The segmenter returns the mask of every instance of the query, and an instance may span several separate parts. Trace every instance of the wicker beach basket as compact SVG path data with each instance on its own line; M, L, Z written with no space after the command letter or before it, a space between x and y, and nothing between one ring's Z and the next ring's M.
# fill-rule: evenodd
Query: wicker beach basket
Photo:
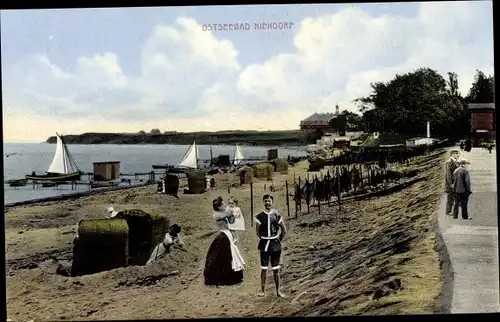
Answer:
M253 168L251 167L245 166L240 169L239 168L240 185L246 184L250 184L252 181L254 175Z
M188 188L191 194L203 194L206 190L206 176L205 172L201 171L193 171L187 173L188 184Z
M267 159L268 161L278 159L278 150L276 149L271 149L267 151Z
M286 160L282 159L276 159L273 161L274 165L274 171L279 173L282 174L288 174L289 164Z
M178 193L179 188L180 184L180 181L178 176L170 174L168 174L165 178L165 193L169 195L177 195Z
M81 220L78 227L78 236L74 241L74 245L72 269L71 275L76 276L85 275L127 266L129 257L129 228L127 222L122 219L97 219L93 220Z
M274 170L274 166L272 164L266 163L259 163L252 166L254 177L260 179L265 179L269 181L271 181L273 177Z
M164 240L164 235L168 232L169 226L169 221L167 217L137 209L130 209L118 213L116 218L125 219L129 228L129 265L144 265L147 261L154 247Z

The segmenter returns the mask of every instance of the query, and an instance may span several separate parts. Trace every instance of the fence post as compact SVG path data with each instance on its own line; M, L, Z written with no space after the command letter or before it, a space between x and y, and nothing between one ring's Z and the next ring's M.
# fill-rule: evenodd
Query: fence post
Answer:
M254 211L253 202L253 182L250 182L250 194L251 200L250 198L251 215L251 227L255 226L254 225L254 220L253 215Z
M363 168L363 164L360 164L359 169L360 167L360 172L361 184L361 188L364 193L364 177Z
M325 188L326 186L327 190L326 188L326 193L327 203L328 207L330 207L331 191L330 192L331 184L331 178L329 170L327 172Z
M286 188L286 201L287 209L288 219L290 216L290 212L289 195L288 187L288 183L287 181L285 182Z
M300 183L297 185L294 181L294 194L295 212L295 218L296 220L298 216L298 212L300 200L300 192L301 194L300 187Z
M316 200L318 204L318 210L320 216L321 214L321 200L319 200L316 196ZM319 183L317 176L315 178L315 190L317 189L316 184Z
M338 206L340 211L341 209L341 192L340 187L341 189L340 180L341 178L340 173L340 169L338 168L336 168L337 183L338 201Z
M306 198L307 212L309 215L310 211L310 207L311 197L309 193L311 188L310 184L309 179L307 179L305 185L306 183Z
M299 176L298 180L299 188L299 196L298 201L299 211L301 211L302 201L302 194L301 183L301 179Z

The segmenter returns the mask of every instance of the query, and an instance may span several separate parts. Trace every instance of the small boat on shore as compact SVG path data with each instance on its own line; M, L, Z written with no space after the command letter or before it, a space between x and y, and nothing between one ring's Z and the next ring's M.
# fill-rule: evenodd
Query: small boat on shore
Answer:
M56 133L57 141L56 151L52 161L48 169L44 175L38 175L34 172L30 175L26 175L26 180L37 181L46 181L50 182L65 181L69 181L80 180L82 173L79 169L72 157L68 149L61 136Z
M171 166L170 166L167 164L163 165L152 165L152 168L155 169L167 169L173 167Z
M7 181L10 187L19 187L26 186L28 181L27 179L12 179Z

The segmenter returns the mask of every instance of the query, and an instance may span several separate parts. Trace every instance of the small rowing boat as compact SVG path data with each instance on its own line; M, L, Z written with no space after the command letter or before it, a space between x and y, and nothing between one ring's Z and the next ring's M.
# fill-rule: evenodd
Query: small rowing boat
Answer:
M26 186L28 181L27 179L12 179L7 181L10 187L19 187Z

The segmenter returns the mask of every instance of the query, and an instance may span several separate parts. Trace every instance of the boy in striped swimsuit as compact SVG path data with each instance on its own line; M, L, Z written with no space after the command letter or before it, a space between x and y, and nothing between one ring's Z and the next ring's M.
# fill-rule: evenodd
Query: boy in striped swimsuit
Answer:
M259 239L258 248L260 252L261 272L261 293L258 295L262 297L265 295L265 287L268 267L271 263L276 290L276 295L283 298L287 297L280 291L280 275L279 275L281 251L282 251L281 243L286 233L286 228L283 219L278 211L272 208L273 204L273 197L267 193L263 198L263 201L265 210L255 216L256 228L256 232Z

